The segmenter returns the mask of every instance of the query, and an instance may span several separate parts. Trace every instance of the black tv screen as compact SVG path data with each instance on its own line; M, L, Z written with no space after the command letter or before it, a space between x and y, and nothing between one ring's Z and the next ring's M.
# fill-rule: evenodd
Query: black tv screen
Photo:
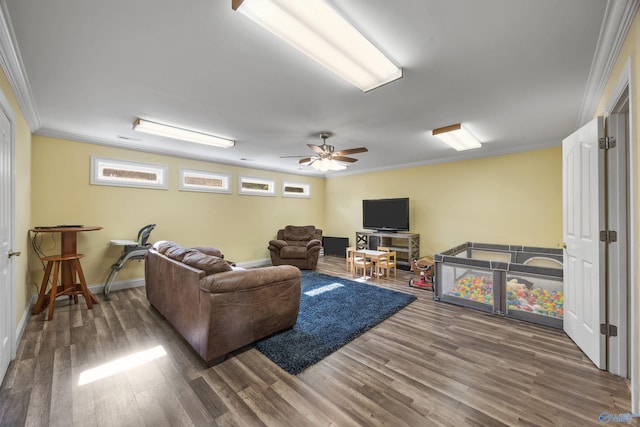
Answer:
M380 231L409 231L409 198L395 198L392 199L363 200L363 228Z

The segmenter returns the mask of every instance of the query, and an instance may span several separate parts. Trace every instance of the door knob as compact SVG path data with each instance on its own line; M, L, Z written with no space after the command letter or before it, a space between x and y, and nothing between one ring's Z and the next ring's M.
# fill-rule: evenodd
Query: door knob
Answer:
M14 256L20 256L21 254L21 252L19 251L14 251L10 250L8 253L8 258L10 258Z

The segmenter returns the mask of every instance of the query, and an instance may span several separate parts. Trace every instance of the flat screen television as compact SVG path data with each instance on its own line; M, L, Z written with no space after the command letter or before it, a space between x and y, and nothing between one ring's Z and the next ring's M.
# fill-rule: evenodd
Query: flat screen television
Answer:
M388 231L392 232L409 230L409 198L395 198L393 199L385 199L363 200L363 228L378 231Z

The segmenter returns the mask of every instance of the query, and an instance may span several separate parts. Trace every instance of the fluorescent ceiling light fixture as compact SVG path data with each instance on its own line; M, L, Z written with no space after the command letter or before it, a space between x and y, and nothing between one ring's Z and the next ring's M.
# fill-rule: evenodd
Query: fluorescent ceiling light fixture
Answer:
M481 143L460 124L452 125L432 130L432 135L440 139L453 148L458 151L462 151L481 147Z
M169 138L193 142L223 148L231 147L235 145L235 141L199 132L167 125L141 119L137 119L132 126L134 130L150 134L157 135Z
M393 63L334 9L325 0L232 0L232 8L262 26L365 92L398 79L402 77L402 70Z

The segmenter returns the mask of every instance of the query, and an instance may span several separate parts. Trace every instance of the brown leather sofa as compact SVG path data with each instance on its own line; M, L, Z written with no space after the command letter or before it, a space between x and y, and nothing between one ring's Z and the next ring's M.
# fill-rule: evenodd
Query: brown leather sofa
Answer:
M292 265L302 269L315 269L318 259L320 250L322 246L322 230L316 228L312 225L304 226L298 226L288 225L283 229L278 230L276 240L271 240L268 247L273 265Z
M147 299L174 327L204 360L210 366L223 361L228 353L266 337L293 327L296 322L300 305L301 287L301 274L298 268L286 266L234 270L230 264L224 260L221 252L214 248L184 248L173 242L161 241L154 244L147 254L145 260L145 279Z

